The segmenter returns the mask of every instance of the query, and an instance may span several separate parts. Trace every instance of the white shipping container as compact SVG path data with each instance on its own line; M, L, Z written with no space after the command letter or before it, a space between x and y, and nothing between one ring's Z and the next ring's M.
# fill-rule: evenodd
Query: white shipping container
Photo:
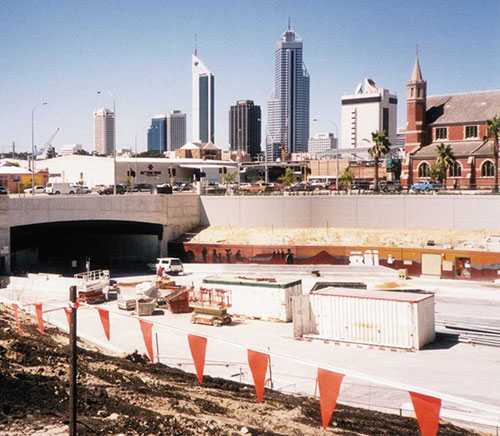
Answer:
M346 342L416 350L435 340L434 294L393 291L379 291L352 289L327 288L299 297L294 297L294 336L301 336Z
M250 276L219 275L207 277L203 281L203 286L229 290L231 291L232 307L227 310L232 315L237 315L271 321L279 321L288 322L292 321L293 312L292 307L292 297L302 295L302 284L301 280L288 280Z

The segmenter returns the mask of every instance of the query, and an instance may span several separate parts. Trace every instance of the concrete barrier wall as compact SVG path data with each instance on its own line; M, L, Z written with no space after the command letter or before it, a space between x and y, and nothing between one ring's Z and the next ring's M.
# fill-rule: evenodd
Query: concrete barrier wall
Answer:
M403 228L477 230L500 231L500 197L485 195L464 195L460 196L432 195L416 195L346 196L310 196L228 197L206 196L200 197L200 225L209 225L243 227L329 227L380 228Z

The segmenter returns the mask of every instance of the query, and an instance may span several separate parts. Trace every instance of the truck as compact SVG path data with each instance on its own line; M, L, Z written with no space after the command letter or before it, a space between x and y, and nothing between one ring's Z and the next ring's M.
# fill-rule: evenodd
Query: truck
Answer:
M73 183L59 182L48 182L45 188L45 192L48 194L52 195L67 194L75 194L76 192L76 188L74 184Z
M415 183L411 185L410 190L416 192L425 192L434 191L442 189L442 185L439 183L435 183L427 180L421 182Z
M181 274L184 272L182 263L180 259L176 258L157 258L157 263L147 264L152 269L158 274L159 268L161 267L163 272L167 274L176 275Z

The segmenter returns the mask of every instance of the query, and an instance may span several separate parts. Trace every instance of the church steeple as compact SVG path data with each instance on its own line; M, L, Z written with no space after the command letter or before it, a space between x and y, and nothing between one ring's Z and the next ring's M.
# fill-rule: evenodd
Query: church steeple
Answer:
M423 81L421 70L419 62L418 57L417 57L414 64L413 71L411 76L410 81L416 82L419 81Z
M407 83L407 93L406 97L407 103L407 113L406 140L405 149L407 153L411 152L426 144L426 119L426 82L423 78L418 57L418 47L417 54L410 79Z

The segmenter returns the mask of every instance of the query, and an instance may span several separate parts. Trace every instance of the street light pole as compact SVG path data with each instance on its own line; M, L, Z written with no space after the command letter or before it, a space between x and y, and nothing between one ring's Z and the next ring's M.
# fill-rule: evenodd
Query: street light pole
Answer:
M324 120L333 124L335 128L336 142L336 191L338 195L339 189L339 146L338 129L337 124L332 120ZM313 118L313 122L315 122L322 121L315 118L314 120Z
M36 108L41 105L47 105L47 102L43 102L34 106L32 110L32 116L31 120L32 128L32 150L31 161L32 181L32 187L31 185L32 191L32 196L36 195L35 194L35 187L34 189L35 183L34 162L35 157L34 154L34 147L35 149L34 142L34 113Z
M116 195L116 108L115 99L114 95L110 92L106 92L112 97L113 101L113 108L114 122L113 143L113 195ZM97 91L97 94L102 94L101 91Z

